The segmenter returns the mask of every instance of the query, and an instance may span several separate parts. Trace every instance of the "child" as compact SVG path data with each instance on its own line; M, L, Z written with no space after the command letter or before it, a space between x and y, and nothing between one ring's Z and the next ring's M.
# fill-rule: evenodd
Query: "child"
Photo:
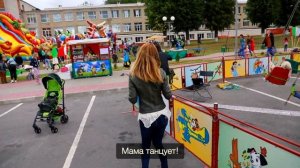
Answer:
M126 48L125 47L123 55L124 63L124 67L130 67L131 63L129 56L129 52L128 54L129 50Z
M31 59L30 64L33 68L34 79L35 78L37 82L37 84L40 84L39 74L40 76L39 69L39 63L38 58L37 60L38 55L39 54L35 53L34 52L33 59Z
M284 52L287 52L288 44L288 40L287 36L284 40Z

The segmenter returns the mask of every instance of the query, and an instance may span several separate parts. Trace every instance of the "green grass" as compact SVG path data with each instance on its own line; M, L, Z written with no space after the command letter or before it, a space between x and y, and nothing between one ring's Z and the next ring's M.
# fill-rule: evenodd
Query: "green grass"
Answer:
M186 49L190 49L189 51L189 52L193 52L191 49L194 48L198 48L198 46L201 48L206 48L205 55L214 54L212 53L217 53L221 52L221 47L223 46L227 46L228 49L229 47L229 52L233 52L234 50L235 42L235 38L233 37L229 37L228 39L226 38L222 38L218 40L218 42L217 43L214 39L208 40L202 40L202 43L198 45L197 42L198 41L191 41L191 44L187 46L186 45ZM275 44L276 48L283 48L283 41L285 37L285 35L275 35ZM255 43L255 48L256 50L261 49L261 45L263 41L264 37L260 36L253 36ZM238 39L238 48L240 47L239 38ZM247 39L247 37L244 38Z

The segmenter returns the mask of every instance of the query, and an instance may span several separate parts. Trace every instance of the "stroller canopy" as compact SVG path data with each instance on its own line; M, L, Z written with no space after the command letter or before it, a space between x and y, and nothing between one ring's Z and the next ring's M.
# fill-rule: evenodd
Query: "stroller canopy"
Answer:
M48 88L52 86L49 85L57 85L61 88L63 87L64 83L62 79L56 74L54 73L53 73L49 74L49 75L42 78L42 82L44 86L45 89L50 89ZM52 82L49 82L50 81Z

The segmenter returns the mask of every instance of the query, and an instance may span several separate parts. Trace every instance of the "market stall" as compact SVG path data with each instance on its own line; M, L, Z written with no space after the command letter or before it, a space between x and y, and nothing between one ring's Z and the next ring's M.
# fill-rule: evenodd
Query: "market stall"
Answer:
M72 70L72 77L76 79L77 78L95 77L112 75L112 71L110 50L109 48L110 44L110 40L106 38L99 38L97 39L72 40L67 43L70 47L71 54Z

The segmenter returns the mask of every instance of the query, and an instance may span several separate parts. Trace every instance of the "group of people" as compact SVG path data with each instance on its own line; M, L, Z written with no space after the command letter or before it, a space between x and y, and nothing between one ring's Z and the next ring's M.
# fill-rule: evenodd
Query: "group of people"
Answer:
M18 55L14 58L16 59L11 58L7 60L7 58L4 54L0 54L0 74L1 82L2 84L7 83L6 76L6 70L8 69L10 73L11 79L11 83L16 83L17 81L17 69L18 67L22 67L23 61L22 57Z
M241 34L240 37L240 48L238 52L238 55L243 58L251 56L255 56L255 42L253 37L248 35L246 40L243 34ZM263 45L267 48L266 55L269 56L273 57L277 51L276 50L275 44L274 35L270 30L267 30L266 33L265 37L262 43L262 45ZM287 37L285 37L283 41L284 51L285 52L287 52L289 42Z
M241 34L240 37L240 48L238 54L240 56L243 58L251 56L255 56L255 42L253 37L248 35L247 40L245 38L243 34Z
M6 74L7 69L9 70L10 74L10 78L11 78L10 82L12 83L16 83L17 81L17 69L22 68L24 68L23 62L23 58L19 55L18 55L14 57L10 57L8 60L7 58L4 54L0 54L0 74L1 82L2 84L7 83ZM40 84L39 75L39 67L38 54L36 53L34 53L29 65L31 66L29 74L32 72L34 77L36 80L38 84Z

